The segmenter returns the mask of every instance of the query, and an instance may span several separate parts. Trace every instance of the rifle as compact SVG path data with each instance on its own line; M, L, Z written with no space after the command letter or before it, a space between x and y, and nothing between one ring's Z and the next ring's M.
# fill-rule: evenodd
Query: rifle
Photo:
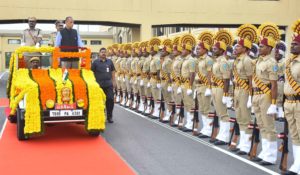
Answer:
M163 96L162 89L161 91L161 96L160 107L159 112L160 110L159 115L159 121L162 122L163 122L163 120L165 109L164 97Z
M178 117L179 117L178 123L178 127L180 130L184 127L179 125L182 123L182 122L184 114L184 105L183 107L184 104L182 99L181 101L181 105L180 112Z
M193 125L192 129L193 133L194 136L198 136L199 135L198 131L197 133L199 120L198 107L198 103L197 96L197 92L195 89L195 99L194 114L193 121ZM196 127L196 132L195 130Z
M252 133L251 142L251 147L249 152L248 155L250 159L251 160L256 157L257 153L257 148L260 141L259 136L259 127L258 129L256 118L254 119L254 123L249 125L248 126L249 129L253 129Z
M213 118L213 122L209 124L212 125L212 129L211 138L209 141L212 143L215 141L219 130L219 124L218 115L217 117L216 112L210 112L208 115L209 118Z
M287 171L287 167L288 151L289 153L288 146L288 123L286 119L284 117L284 129L283 133L278 134L278 138L283 140L282 141L280 148L279 146L279 151L283 153L282 154L279 168L283 173Z
M231 133L230 139L228 144L229 148L229 149L234 150L236 147L240 133L239 124L238 126L237 119L232 117L229 120L229 122L234 123L233 126L234 127L230 129Z

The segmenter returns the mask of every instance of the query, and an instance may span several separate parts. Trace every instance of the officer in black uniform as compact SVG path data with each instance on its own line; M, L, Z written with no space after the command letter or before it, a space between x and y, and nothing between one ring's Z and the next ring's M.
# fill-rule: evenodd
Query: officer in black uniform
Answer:
M99 58L95 60L92 64L92 70L94 73L97 82L103 90L106 95L106 104L107 120L109 123L113 123L113 119L112 113L113 115L114 101L114 94L113 90L116 84L115 79L115 68L111 59L107 59L106 54L106 48L101 48L99 52Z

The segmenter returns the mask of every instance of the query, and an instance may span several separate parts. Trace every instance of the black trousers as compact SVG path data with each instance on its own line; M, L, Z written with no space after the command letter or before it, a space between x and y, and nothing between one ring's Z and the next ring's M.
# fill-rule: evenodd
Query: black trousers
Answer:
M111 87L106 87L102 88L106 96L106 111L107 117L108 119L112 119L113 115L114 101L114 93L112 85Z

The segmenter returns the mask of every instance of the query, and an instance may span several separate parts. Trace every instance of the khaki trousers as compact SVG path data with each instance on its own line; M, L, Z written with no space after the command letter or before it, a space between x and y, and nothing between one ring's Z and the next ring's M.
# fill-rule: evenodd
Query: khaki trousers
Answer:
M201 114L201 115L208 116L209 112L210 112L211 104L211 96L205 96L205 91L207 87L204 85L199 85L201 86L197 87L197 94L198 104L198 108Z
M284 103L285 117L288 123L289 129L289 134L291 138L294 145L300 146L300 103L298 102L294 103L290 103L286 102Z
M260 129L260 130L262 137L263 138L268 140L269 141L276 141L276 137L275 120L273 116L267 115L267 111L269 107L271 104L271 97L268 95L264 94L260 94L258 95L254 95L252 104L255 115L257 120L257 124Z
M227 110L226 104L223 104L222 102L223 92L223 88L217 87L213 87L212 90L212 98L215 109L217 114L221 120L221 121L226 122L230 121L229 120L229 116Z
M251 120L251 108L247 108L247 103L249 95L249 91L241 88L235 88L234 93L234 105L236 117L238 123L241 131L245 131L247 135L248 134L251 134L251 130L248 129L248 126Z
M164 81L162 81L161 84L161 89L165 104L166 108L167 106L168 111L172 111L172 109L171 105L168 104L172 101L172 97L171 92L169 92L167 91L168 87L168 82Z

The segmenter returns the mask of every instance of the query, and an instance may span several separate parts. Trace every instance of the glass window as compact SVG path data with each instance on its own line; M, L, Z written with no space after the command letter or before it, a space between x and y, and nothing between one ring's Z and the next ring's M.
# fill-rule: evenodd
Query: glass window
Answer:
M12 52L5 52L5 68L8 69L9 67L10 60Z
M21 40L19 39L8 39L8 44L21 44Z
M85 45L87 45L87 40L82 40L82 43Z
M102 41L100 40L92 40L90 41L91 45L101 45L102 43Z

